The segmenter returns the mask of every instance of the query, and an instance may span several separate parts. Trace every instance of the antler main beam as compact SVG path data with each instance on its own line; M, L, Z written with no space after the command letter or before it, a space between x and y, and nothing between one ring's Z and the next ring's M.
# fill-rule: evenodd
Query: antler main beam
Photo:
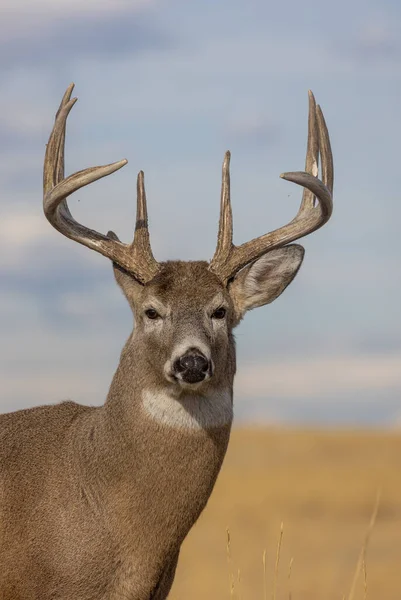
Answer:
M240 270L246 265L256 260L274 248L280 247L308 235L322 226L328 221L332 213L333 169L333 161L328 130L320 106L316 106L313 94L309 91L308 143L306 157L305 172L293 172L283 173L280 177L304 187L304 193L300 208L295 218L287 225L254 239L239 246L235 246L232 242L232 212L230 198L230 178L229 173L230 153L226 152L222 172L222 185L220 217L217 248L209 267L225 284ZM317 179L319 153L321 157L322 180ZM315 207L315 197L319 201Z
M138 174L137 195L137 215L134 239L130 245L121 243L112 231L106 236L82 225L73 218L67 204L68 196L83 187L122 168L127 163L126 159L108 165L88 168L64 178L64 157L65 135L67 117L77 99L70 99L75 84L71 84L65 92L55 119L55 123L47 145L44 164L44 176L43 180L44 194L43 204L46 217L55 228L67 237L84 245L100 253L131 273L142 283L146 283L154 277L159 270L159 265L153 256L150 244L147 219L146 197L144 186L144 175L142 171Z

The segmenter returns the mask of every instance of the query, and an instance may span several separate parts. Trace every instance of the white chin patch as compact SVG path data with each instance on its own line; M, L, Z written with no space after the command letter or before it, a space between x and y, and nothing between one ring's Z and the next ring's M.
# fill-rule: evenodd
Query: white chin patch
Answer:
M232 423L233 415L232 396L229 390L218 392L210 396L202 396L190 395L177 398L165 391L154 391L146 390L142 392L142 405L147 415L159 423L177 429L185 429L193 430L217 428Z

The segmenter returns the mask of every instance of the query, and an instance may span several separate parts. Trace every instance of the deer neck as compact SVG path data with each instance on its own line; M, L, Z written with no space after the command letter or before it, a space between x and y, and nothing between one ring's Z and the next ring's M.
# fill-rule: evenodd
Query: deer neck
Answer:
M164 387L154 381L146 385L141 376L140 359L131 351L123 351L120 364L114 377L106 403L98 412L96 425L92 429L92 440L86 432L85 449L80 455L86 463L85 468L92 489L101 487L102 498L109 502L112 510L114 506L126 514L126 519L116 518L115 525L132 521L134 533L136 525L150 523L147 540L161 547L161 540L152 540L153 533L162 531L167 544L171 539L180 544L204 507L211 493L227 449L232 420L232 382L205 395L189 394L175 395L167 383ZM120 535L129 535L128 530ZM97 473L101 473L101 478L97 478Z

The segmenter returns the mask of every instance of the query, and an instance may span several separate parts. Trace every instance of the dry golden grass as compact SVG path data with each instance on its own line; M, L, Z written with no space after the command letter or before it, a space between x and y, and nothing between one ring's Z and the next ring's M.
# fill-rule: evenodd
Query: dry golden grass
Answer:
M401 600L401 436L391 433L363 432L249 430L234 431L224 466L211 499L206 510L184 544L175 584L170 596L172 600L342 600ZM379 488L382 492L377 514L372 516Z

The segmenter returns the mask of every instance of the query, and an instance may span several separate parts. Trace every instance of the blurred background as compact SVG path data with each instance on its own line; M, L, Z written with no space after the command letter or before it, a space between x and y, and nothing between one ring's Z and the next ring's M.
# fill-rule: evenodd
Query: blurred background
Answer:
M145 170L152 244L157 259L209 259L215 250L219 205L221 164L226 148L232 150L232 193L235 243L241 243L292 220L299 206L301 189L278 178L282 171L303 170L307 127L307 89L312 89L325 114L331 136L335 163L335 212L328 225L303 241L307 254L299 276L276 303L250 313L237 330L238 364L235 409L237 427L219 489L189 542L198 550L210 524L217 538L206 537L203 559L185 553L187 587L177 588L177 598L196 598L191 568L210 559L204 573L222 562L221 584L227 591L225 526L235 522L238 545L260 574L259 558L249 558L254 530L267 541L272 562L282 519L289 518L299 557L324 571L322 546L333 549L328 561L333 571L322 587L309 575L304 586L294 578L294 598L343 598L335 582L349 582L378 486L387 488L388 509L378 514L392 533L377 551L387 567L370 573L384 599L400 598L397 590L383 594L384 582L391 581L390 564L401 564L401 538L394 539L396 522L401 530L400 492L396 490L401 446L395 430L401 425L401 293L399 229L401 214L400 190L401 88L401 6L392 0L283 1L241 0L85 0L2 0L0 11L0 350L1 412L69 398L81 403L102 404L132 322L129 308L113 280L111 265L101 256L64 238L47 223L42 212L42 167L44 151L56 109L67 85L74 80L79 100L68 121L66 173L128 157L125 169L75 194L69 201L75 219L103 233L112 228L125 241L131 241L134 223L136 173ZM248 577L256 586L243 598L262 598L262 579ZM317 432L318 427L360 429L354 434ZM252 474L261 487L245 486L244 474ZM214 581L199 597L210 598L219 585ZM315 503L303 505L297 494L312 494ZM311 521L316 529L316 553L311 548ZM254 555L262 556L264 540L258 538ZM386 429L387 433L362 433L365 428ZM276 489L275 501L264 489ZM284 507L290 495L295 507ZM219 560L210 550L219 547Z

